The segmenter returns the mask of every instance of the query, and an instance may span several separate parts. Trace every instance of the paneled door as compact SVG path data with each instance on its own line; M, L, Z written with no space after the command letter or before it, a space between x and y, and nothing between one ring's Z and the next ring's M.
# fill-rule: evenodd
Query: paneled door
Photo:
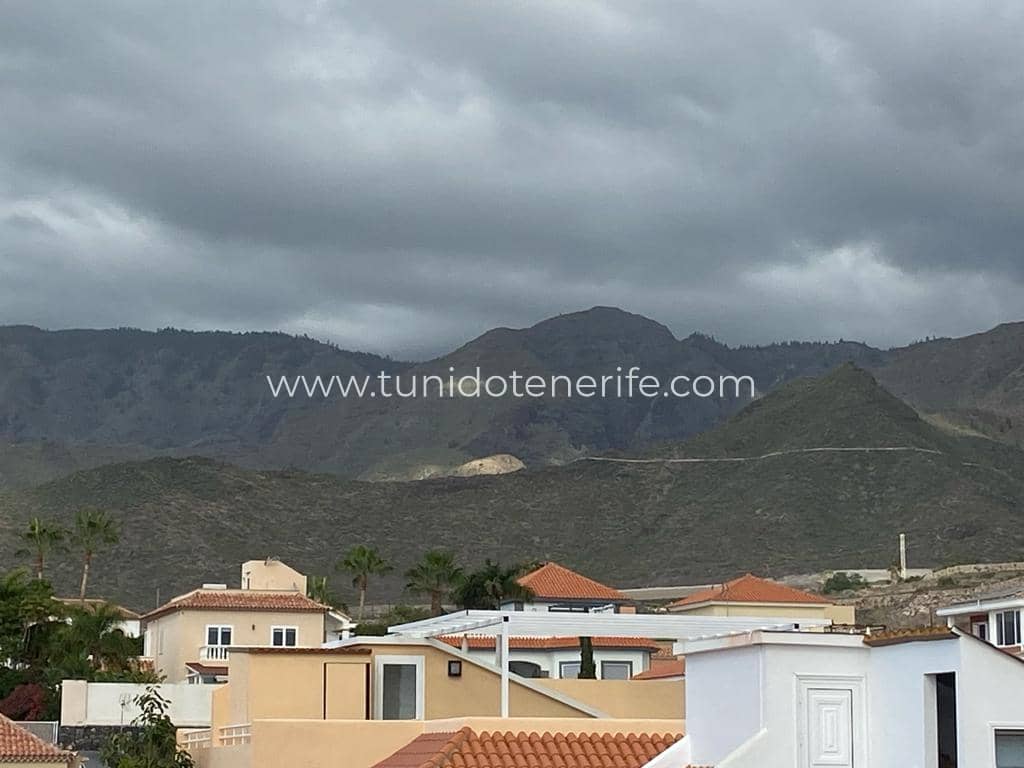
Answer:
M805 768L853 768L853 691L848 689L808 688L804 690L806 719L802 725L805 730L802 741L806 745Z

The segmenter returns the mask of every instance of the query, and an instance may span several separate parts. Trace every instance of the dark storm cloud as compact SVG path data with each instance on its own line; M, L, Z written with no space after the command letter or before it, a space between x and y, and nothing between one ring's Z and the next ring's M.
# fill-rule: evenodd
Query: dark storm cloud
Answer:
M0 322L286 329L331 338L345 345L415 355L434 353L494 325L517 325L592 304L616 304L666 322L680 335L699 328L732 342L844 336L885 345L932 334L963 334L1024 315L1024 171L1024 60L1018 54L1024 19L1015 4L638 3L467 3L87 4L29 2L5 6L0 47Z

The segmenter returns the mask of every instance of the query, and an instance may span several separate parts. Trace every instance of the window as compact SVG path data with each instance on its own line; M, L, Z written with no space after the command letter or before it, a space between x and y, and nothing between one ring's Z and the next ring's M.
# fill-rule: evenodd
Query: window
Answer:
M275 647L295 647L297 644L297 627L291 626L275 626L271 628L271 645Z
M632 672L633 666L631 661L602 661L600 665L601 673L601 679L608 680L629 680L632 676Z
M1024 768L1024 731L996 729L995 734L995 744L996 768Z
M374 662L375 692L375 715L377 719L388 720L401 720L424 719L424 656L395 656L375 656Z
M1020 633L1020 610L1009 610L995 614L996 631L997 639L996 644L1000 646L1012 646L1021 644Z
M564 613L588 613L590 610L589 606L584 605L564 604L551 604L548 609L549 612Z
M581 663L578 660L573 662L560 662L559 667L559 677L563 679L576 679L579 675Z
M206 629L207 637L206 646L230 646L232 643L232 626L228 625L208 625Z
M984 640L988 640L988 635L987 628L988 630L987 622L983 621L976 621L971 623L971 631L974 636Z

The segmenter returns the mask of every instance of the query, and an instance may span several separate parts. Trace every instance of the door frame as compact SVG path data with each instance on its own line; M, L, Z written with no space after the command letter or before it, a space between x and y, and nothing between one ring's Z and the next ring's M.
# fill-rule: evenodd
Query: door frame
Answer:
M804 768L809 768L809 746L806 730L808 715L806 708L808 690L817 689L851 691L851 728L853 768L869 768L868 717L868 702L866 694L866 677L861 675L808 675L796 674L795 678L796 720L796 752L794 765Z

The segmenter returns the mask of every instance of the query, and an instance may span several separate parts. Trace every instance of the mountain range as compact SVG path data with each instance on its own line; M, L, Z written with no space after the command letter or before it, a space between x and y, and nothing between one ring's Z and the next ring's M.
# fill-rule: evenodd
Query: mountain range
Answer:
M403 480L464 473L463 464L497 454L514 456L531 469L568 463L581 457L617 451L639 453L664 442L680 442L726 422L748 399L607 398L518 400L511 398L401 399L273 397L266 380L287 376L447 375L450 370L469 373L479 366L485 374L602 375L634 366L665 381L678 374L752 376L761 394L800 377L819 376L847 361L870 371L882 385L939 427L1024 445L1024 323L1009 324L967 338L931 340L885 351L855 342L792 342L734 349L700 333L679 339L660 323L613 308L600 307L555 317L525 329L495 328L441 358L421 363L400 362L285 334L165 331L149 332L131 329L48 331L26 326L0 327L0 485L27 487L76 470L141 458L203 456L250 469L291 468L368 480Z
M370 482L307 471L246 469L216 459L164 457L103 465L31 487L0 489L0 559L13 560L17 532L32 514L69 523L76 509L89 504L110 510L123 524L121 542L93 565L95 592L144 610L159 599L206 581L237 582L237 563L252 557L277 556L308 573L329 575L341 554L356 542L374 545L395 565L395 572L373 584L371 600L402 600L402 573L429 547L450 548L469 566L489 557L505 562L553 559L618 586L709 582L749 571L775 576L833 568L886 567L895 560L897 533L907 533L912 566L1018 558L1023 543L1024 453L1015 446L933 422L884 389L868 371L847 362L821 378L792 380L744 407L727 422L687 441L667 441L625 458L608 455L497 476ZM78 564L72 556L53 557L52 574L62 589L72 589ZM348 586L343 575L331 575L336 589Z

